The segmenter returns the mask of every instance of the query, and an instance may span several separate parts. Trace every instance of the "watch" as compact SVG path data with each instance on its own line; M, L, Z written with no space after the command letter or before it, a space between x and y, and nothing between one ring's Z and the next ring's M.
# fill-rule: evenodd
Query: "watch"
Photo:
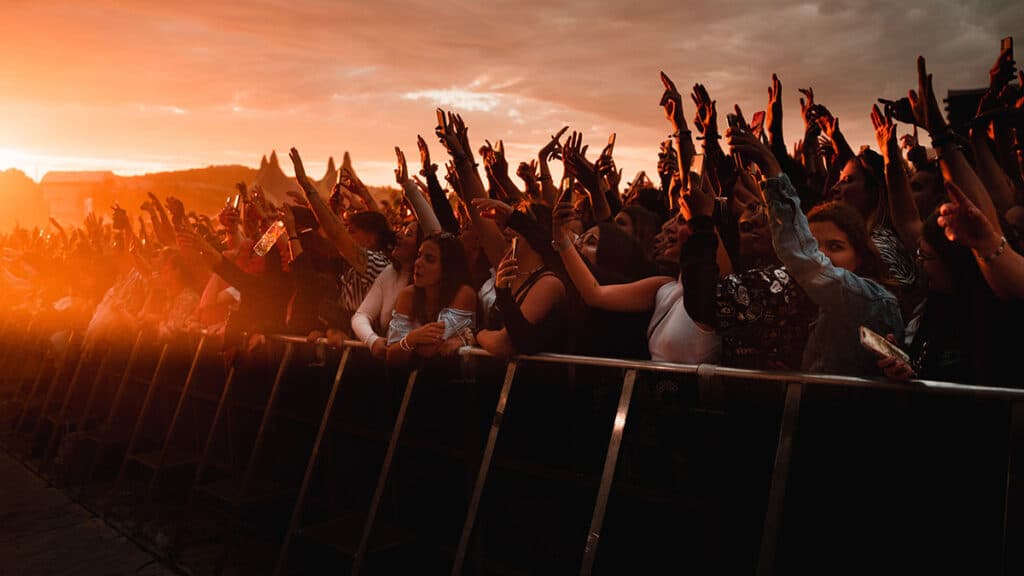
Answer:
M560 252L570 247L572 243L568 238L564 238L560 241L553 240L550 244L556 253Z

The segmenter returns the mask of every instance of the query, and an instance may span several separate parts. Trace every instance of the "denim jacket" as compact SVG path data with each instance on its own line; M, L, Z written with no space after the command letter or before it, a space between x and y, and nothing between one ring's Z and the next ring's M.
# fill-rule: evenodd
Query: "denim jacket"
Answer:
M787 176L780 173L778 191L769 187L768 212L773 244L777 255L792 276L819 308L803 354L802 369L811 372L821 372L857 376L874 376L882 373L877 367L877 357L860 344L859 328L862 324L882 335L893 333L900 342L903 334L903 323L897 299L878 283L836 266L819 250L817 242L810 231L807 219L800 208L797 192Z

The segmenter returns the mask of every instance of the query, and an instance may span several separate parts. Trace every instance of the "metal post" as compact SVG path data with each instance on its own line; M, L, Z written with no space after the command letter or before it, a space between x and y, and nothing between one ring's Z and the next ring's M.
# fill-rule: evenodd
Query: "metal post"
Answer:
M382 497L387 482L398 441L403 427L406 414L418 373L418 369L414 369L410 373L388 445L368 514L353 561L351 575L358 576L361 569Z
M218 402L195 474L189 493L183 515L179 521L171 547L172 551L177 550L184 528L184 524L188 519L194 503L196 493L203 479L209 460L215 438L217 427L224 412L232 383L236 373L236 366L231 366L219 397Z
M1020 508L1019 499L1021 488L1021 479L1024 474L1024 460L1020 451L1024 441L1024 402L1012 402L1009 426L1009 433L1006 489L1004 503L1002 546L1002 559L1001 574L1018 574L1020 567L1020 547L1011 542L1011 535L1019 530L1020 518L1011 519L1011 514L1015 508Z
M320 448L333 412L333 408L342 377L349 359L351 349L346 347L339 363L313 446L289 524L278 558L275 570L275 575L282 575L286 566L288 550L292 539L300 524L302 515L305 498L309 488L318 458Z
M57 416L45 447L42 462L40 466L40 472L48 466L62 429L66 423L70 403L78 382L86 356L91 354L96 348L89 345L84 345L72 378L65 393L61 408ZM98 383L106 367L110 353L110 347L103 354L103 355L94 380L94 388Z
M107 441L107 437L125 390L130 379L131 372L143 339L143 333L139 332L133 347L128 364L116 390L110 407L107 416L101 426L96 443L96 449L92 463L83 484L87 485L92 479L102 459L102 453ZM163 344L149 386L153 386L159 374L167 352L168 344Z
M580 574L586 576L592 573L594 563L611 487L614 477L619 452L630 405L631 398L637 373L634 368L626 372L622 389L609 443L601 479L580 570Z
M167 432L165 436L156 467L152 473L150 482L148 486L144 508L151 500L162 470L181 412L186 401L191 384L194 378L197 366L201 357L207 334L203 334L199 340L185 381L181 391Z
M33 442L41 422L45 414L46 406L49 402L52 396L52 391L60 379L64 370L64 366L72 345L75 333L71 332L64 350L59 357L55 359L54 374L52 378L44 401L41 407L37 420L36 425L33 429L30 439L30 443ZM24 420L31 406L31 402L37 392L37 386L35 386L31 392L24 406L15 430L20 431L24 423ZM31 452L31 445L28 450Z
M757 576L772 576L775 572L775 563L778 541L780 537L785 495L790 472L794 439L797 428L803 385L800 381L787 384L783 417L781 425L769 491L767 508L763 526L757 572Z
M142 430L142 424L147 414L158 384L159 378L161 374L169 345L165 343L158 363L148 387L139 414L134 423L129 442L121 462L118 473L111 491L112 496L116 495L126 473L127 467L135 448Z
M513 360L508 365L503 383L496 406L495 411L476 480L467 512L455 557L451 575L456 576L461 574L483 491L485 485L500 429L503 422L505 409L517 368L517 362Z
M223 550L215 572L218 574L222 573L230 552L234 535L241 520L241 512L250 483L255 472L256 464L264 442L267 430L281 386L280 386L291 360L294 350L292 342L286 342L285 350L269 395L252 449L245 469L243 473L242 482L236 494L236 500L232 504L234 508L231 522L228 526L229 532L225 535Z

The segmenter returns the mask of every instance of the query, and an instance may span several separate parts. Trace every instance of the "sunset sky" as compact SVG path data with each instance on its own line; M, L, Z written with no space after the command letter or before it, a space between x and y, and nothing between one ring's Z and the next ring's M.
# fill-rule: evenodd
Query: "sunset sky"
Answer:
M504 137L511 164L530 159L550 134L565 124L582 131L595 149L617 131L616 160L629 179L640 168L653 173L659 141L670 131L657 104L662 90L657 71L664 69L680 86L688 119L695 112L687 95L694 82L705 83L722 117L735 102L749 115L765 107L771 72L779 73L784 89L786 138L792 144L802 131L796 88L813 85L820 102L831 108L854 147L874 141L867 112L875 97L900 97L916 84L915 57L926 55L937 89L984 87L1002 36L1015 35L1024 42L1024 2L924 1L746 2L691 2L493 1L487 2L276 0L220 1L0 0L0 169L18 167L37 180L50 170L110 169L122 175L225 163L258 166L260 157L276 148L289 174L286 150L298 146L312 175L322 175L328 156L350 151L357 171L369 184L392 184L395 144L415 158L415 134L426 136L438 160L444 152L432 134L435 105L462 112L475 144Z

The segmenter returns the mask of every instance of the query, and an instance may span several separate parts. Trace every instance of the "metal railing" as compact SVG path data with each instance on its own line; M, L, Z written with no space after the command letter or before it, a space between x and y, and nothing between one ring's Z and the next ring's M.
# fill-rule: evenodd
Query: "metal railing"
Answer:
M722 379L785 384L784 401L762 528L757 574L768 576L775 573L777 551L802 397L807 386L829 386L1000 399L1011 403L1010 420L1011 434L1004 499L1002 565L1005 572L1012 546L1008 539L1010 500L1020 492L1021 443L1024 423L1024 390L923 380L905 382L787 371L783 372L740 369L708 364L691 365L649 361L600 358L562 354L519 355L508 359L480 460L450 573L462 573L507 406L519 368L525 364L555 364L624 370L586 540L580 543L583 551L579 574L590 574L593 570L636 381L639 373L683 374L696 376L700 393L713 391ZM274 572L282 575L286 570L290 546L301 527L303 510L324 439L337 402L352 350L367 348L361 341L347 340L340 344L342 354L330 387ZM404 424L419 371L414 369L408 376L352 564L352 573L360 573ZM243 494L252 477L283 378L297 346L332 346L327 339L310 340L293 335L271 335L268 339L285 345L252 450L249 454L243 476ZM28 398L45 393L40 420L57 389L55 383L69 372L74 372L59 408L58 423L66 419L68 399L78 379L78 370L86 355L82 351L73 369L64 357L72 353L69 345L55 362L51 384L45 391L39 390L45 367L40 368ZM210 450L236 371L234 367L227 372L185 510L192 509L194 495L208 463ZM137 336L112 403L99 431L104 439L144 337ZM210 336L202 332L193 353L189 372L171 417L171 428L177 423L204 346ZM148 388L139 418L144 417L168 348L157 344L159 359ZM147 501L152 498L172 433L166 434L158 464L148 485ZM463 363L494 357L483 349L466 347L459 350ZM115 486L120 483L135 441L138 422L118 472ZM59 439L56 426L45 439L45 455L50 458ZM3 352L4 364L17 357L9 345ZM94 400L96 385L92 384L86 416ZM94 475L99 459L98 452L87 477ZM17 429L24 428L25 412L18 418ZM109 369L105 353L99 370ZM38 420L32 436L40 433Z

